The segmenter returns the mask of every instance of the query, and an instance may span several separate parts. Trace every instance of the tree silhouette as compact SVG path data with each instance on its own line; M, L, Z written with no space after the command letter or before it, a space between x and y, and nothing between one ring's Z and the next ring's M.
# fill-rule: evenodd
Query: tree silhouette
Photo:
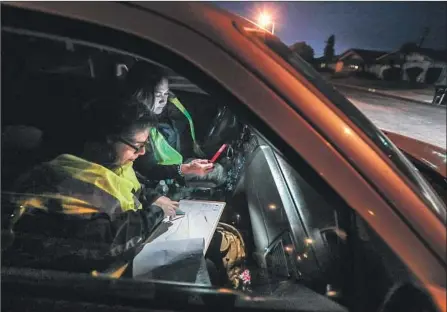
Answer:
M406 42L400 47L399 51L401 55L400 62L401 62L401 66L403 66L407 59L409 54L418 50L418 44L414 42ZM406 70L408 78L410 81L415 80L417 76L420 72L415 72L415 70ZM401 73L403 76L404 72L402 69Z
M324 57L327 63L333 62L331 61L333 60L335 53L335 35L331 35L327 40L325 43L326 43L326 45L324 49Z
M429 34L430 32L430 28L428 27L424 27L420 40L418 46L419 47L421 48L426 38Z
M314 60L314 51L312 47L304 42L297 42L290 46L290 49L298 54L306 61L310 63L312 63Z
M402 45L399 50L402 56L401 61L402 65L406 60L408 55L413 52L417 51L418 47L418 45L414 42L407 42L403 44Z
M399 50L400 52L408 54L417 50L418 49L418 45L414 42L407 42L403 44L402 45Z

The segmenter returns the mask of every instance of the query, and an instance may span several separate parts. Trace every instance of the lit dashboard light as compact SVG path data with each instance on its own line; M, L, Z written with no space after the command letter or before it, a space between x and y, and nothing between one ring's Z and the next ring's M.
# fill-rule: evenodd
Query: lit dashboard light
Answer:
M330 284L329 283L326 287L326 296L331 297L338 297L340 293L338 291L334 290Z
M307 245L309 245L313 244L313 240L311 238L307 238L304 240Z
M290 246L285 246L284 249L286 252L291 253L293 250L294 249Z
M275 204L271 204L267 207L271 210L275 210L277 207Z
M338 296L338 292L331 290L332 291L329 291L325 294L329 297L336 297Z

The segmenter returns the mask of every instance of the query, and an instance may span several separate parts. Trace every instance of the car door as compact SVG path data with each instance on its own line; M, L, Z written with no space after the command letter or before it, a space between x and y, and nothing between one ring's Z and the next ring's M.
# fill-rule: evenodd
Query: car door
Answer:
M230 21L215 19L214 31L228 31L228 35L222 36L218 40L214 40L200 31L184 24L176 15L179 9L168 5L157 7L149 5L144 6L110 3L79 4L75 3L16 3L17 7L24 7L100 25L109 29L112 36L100 38L88 31L92 26L83 23L77 28L55 29L36 20L28 21L41 31L56 35L73 37L130 50L162 63L168 59L171 66L200 86L204 85L209 90L216 90L216 94L236 99L243 105L234 109L250 116L253 122L276 147L293 165L293 159L299 155L317 171L382 237L413 271L423 283L445 286L438 273L443 271L443 266L433 253L442 254L444 234L439 220L429 214L423 216L427 223L432 225L435 233L441 233L440 237L422 230L423 241L414 233L421 231L416 222L411 229L398 213L403 205L418 213L427 211L421 199L417 197L401 176L372 145L364 134L331 106L327 99L305 80L301 80L262 51L254 49L251 55L243 47L253 44L236 29ZM9 27L20 27L21 21L8 20ZM132 44L134 40L148 42L144 47ZM214 18L216 13L206 11L208 20ZM352 192L352 185L356 185L356 191ZM431 250L425 247L428 240ZM147 50L149 44L155 49ZM390 202L399 207L390 207Z

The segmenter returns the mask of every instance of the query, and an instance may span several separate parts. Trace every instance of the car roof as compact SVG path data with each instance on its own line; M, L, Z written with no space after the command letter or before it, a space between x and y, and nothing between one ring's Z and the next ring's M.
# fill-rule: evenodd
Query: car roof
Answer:
M110 6L110 10L116 9L116 6L127 6L142 11L146 11L172 21L208 39L228 52L233 55L241 55L241 49L234 40L235 36L242 36L238 29L248 28L267 33L271 36L273 35L247 19L227 11L209 3L184 1L180 2L161 2L157 1L151 2L111 2L101 1L100 3L90 2L78 2L64 3L63 9L58 9L57 2L50 3L37 1L33 2L7 1L1 3L27 9L40 11L54 15L67 16L68 11L72 18L84 10L94 10L96 5L102 9L106 6ZM68 7L75 8L71 11Z
M141 9L146 9L160 14L186 26L191 29L213 40L214 42L227 45L225 38L229 35L238 33L237 29L233 26L234 21L241 26L262 28L257 27L254 23L242 17L224 10L210 3L184 1L186 2L175 2L174 6L172 2L131 2L131 4Z

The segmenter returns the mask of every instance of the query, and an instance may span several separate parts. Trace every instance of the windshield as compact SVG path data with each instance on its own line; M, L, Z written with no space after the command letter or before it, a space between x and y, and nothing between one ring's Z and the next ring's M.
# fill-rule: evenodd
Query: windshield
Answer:
M370 120L355 106L343 96L330 84L309 64L276 37L264 31L253 31L248 35L258 43L262 43L294 68L298 72L306 78L346 115L356 126L362 130L405 176L411 183L413 188L419 196L442 221L446 223L446 207L423 177L420 175L415 167Z

